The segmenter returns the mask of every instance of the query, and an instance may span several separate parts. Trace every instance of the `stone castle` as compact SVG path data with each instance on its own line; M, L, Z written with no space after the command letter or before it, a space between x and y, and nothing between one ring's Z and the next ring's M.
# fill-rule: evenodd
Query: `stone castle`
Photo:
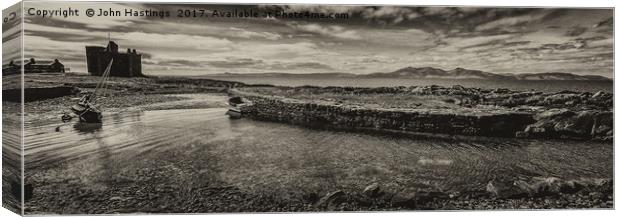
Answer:
M86 46L87 68L90 75L101 76L112 58L114 60L112 66L110 73L110 76L125 77L139 77L144 76L142 73L142 69L141 60L142 54L138 54L135 49L132 50L128 48L126 53L121 53L118 51L119 47L114 41L109 41L107 47L97 46Z

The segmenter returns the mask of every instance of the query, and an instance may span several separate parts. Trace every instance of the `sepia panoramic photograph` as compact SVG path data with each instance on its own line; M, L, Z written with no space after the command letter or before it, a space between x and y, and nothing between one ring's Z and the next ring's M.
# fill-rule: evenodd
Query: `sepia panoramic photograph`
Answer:
M3 207L27 215L47 214L214 213L467 210L614 209L614 148L613 144L614 40L614 8L391 6L369 5L252 5L97 2L26 2L4 10L3 17L15 10L17 18L3 24L2 91L2 179Z

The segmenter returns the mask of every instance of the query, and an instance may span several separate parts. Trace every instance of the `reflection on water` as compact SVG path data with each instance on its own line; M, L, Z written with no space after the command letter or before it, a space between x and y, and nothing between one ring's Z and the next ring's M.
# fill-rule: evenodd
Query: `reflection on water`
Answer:
M131 112L108 114L104 114L103 124L71 122L46 125L34 127L28 126L25 132L26 145L25 150L28 160L28 166L38 166L61 161L89 157L96 157L101 150L102 146L115 152L131 150L136 154L161 146L182 145L184 140L192 140L188 136L192 135L184 132L191 129L195 132L199 132L204 121L211 120L218 114L216 118L224 119L224 109L207 109L205 110L168 110L145 112Z
M173 152L196 158L209 159L209 169L216 172L224 182L259 188L265 185L294 189L300 186L326 186L363 185L375 181L389 182L399 186L431 186L447 189L459 190L483 187L489 180L503 176L519 177L540 176L553 176L563 178L598 177L612 177L613 144L576 141L554 141L495 139L479 139L475 141L438 139L418 139L344 132L316 130L276 123L261 122L242 119L232 120L225 116L226 108L210 109L168 110L104 114L103 125L64 124L60 123L27 128L25 133L27 169L41 169L61 162L78 164L83 158L93 163L99 161L105 171L114 172L113 167L132 164L131 160L123 161L118 159L159 158ZM182 159L183 163L191 163L192 159Z
M78 122L73 125L73 129L77 132L82 133L93 133L98 131L102 129L103 124L101 123L90 123Z

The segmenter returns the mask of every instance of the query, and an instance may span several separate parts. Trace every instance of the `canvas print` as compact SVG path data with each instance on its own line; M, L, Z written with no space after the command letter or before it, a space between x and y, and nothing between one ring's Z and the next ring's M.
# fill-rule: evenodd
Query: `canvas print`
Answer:
M204 213L366 211L585 209L613 209L613 182L613 8L495 7L344 5L252 5L97 2L26 2L17 6L18 18L3 27L3 207L27 214Z
M2 139L2 206L10 211L21 214L22 206L22 147L22 122L21 85L20 70L15 67L11 68L5 66L5 59L7 66L12 62L13 64L22 57L21 40L22 20L20 3L3 10L2 15L3 19L2 32L2 57L3 61L2 76Z

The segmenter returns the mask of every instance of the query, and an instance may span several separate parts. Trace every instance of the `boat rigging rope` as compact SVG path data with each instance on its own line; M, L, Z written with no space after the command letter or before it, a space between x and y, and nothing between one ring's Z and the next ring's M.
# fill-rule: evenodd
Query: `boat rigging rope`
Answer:
M102 76L101 80L100 81L95 88L95 90L93 94L91 96L89 100L89 102L93 102L96 100L96 96L97 96L100 89L107 86L107 84L106 84L109 78L110 73L113 62L113 59L111 59L105 71ZM105 91L106 91L106 89L102 90Z
M111 59L106 69L102 75L102 76L101 80L97 84L92 94L88 95L85 96L84 101L84 106L86 106L84 110L79 113L78 115L81 119L81 116L85 114L87 111L91 110L90 105L92 105L95 103L98 93L101 89L102 88L106 88L102 91L104 91L102 95L108 94L107 93L107 81L109 80L111 68L113 63L113 59ZM67 113L66 111L65 114Z

